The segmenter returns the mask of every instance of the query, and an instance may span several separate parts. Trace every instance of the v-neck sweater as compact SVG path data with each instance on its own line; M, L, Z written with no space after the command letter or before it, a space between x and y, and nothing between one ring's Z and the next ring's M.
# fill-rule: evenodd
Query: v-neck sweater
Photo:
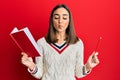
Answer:
M47 43L47 42L43 36L42 38L40 38L37 42L38 45L41 52L40 51L41 55L40 53L41 56L35 58L36 67L37 69L36 73L32 74L32 73L30 74L37 78L43 80L75 80L75 76L79 78L83 77L84 75L84 71L83 67L84 69L83 58L83 52L84 48L83 43L81 39L79 39L79 41L74 44L67 45L61 50L60 51L56 49L51 44Z

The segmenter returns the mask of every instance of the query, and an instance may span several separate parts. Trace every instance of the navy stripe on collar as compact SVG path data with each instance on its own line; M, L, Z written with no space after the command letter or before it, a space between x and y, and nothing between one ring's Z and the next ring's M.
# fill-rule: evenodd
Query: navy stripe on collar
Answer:
M60 49L64 47L66 44L66 42L60 46L54 43L52 43L54 46Z

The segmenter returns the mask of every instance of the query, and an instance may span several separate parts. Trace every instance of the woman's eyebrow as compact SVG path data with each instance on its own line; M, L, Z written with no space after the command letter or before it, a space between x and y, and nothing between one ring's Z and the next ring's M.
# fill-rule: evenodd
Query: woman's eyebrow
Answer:
M64 16L68 16L68 14L61 14ZM55 15L59 16L59 14L53 14L55 17Z
M55 17L55 15L59 16L59 14L53 14Z
M63 16L68 16L68 14L63 14Z

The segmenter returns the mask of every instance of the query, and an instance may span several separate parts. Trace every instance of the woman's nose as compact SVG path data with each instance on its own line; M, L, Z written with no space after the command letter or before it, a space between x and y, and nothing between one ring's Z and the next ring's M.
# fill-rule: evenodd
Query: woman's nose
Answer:
M63 22L62 21L61 17L59 20L59 23Z

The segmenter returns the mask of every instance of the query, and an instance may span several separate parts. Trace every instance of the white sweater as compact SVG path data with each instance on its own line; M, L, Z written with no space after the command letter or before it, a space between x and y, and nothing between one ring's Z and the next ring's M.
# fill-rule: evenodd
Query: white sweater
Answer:
M41 53L41 56L40 57L36 57L36 66L37 70L36 73L31 74L36 78L44 80L75 80L75 76L79 78L83 77L84 76L84 72L83 55L83 47L84 49L82 41L80 40L75 44L70 45L64 44L63 45L61 49L57 49L55 46L55 45L47 43L44 37L40 39L39 39L37 43L38 43Z

